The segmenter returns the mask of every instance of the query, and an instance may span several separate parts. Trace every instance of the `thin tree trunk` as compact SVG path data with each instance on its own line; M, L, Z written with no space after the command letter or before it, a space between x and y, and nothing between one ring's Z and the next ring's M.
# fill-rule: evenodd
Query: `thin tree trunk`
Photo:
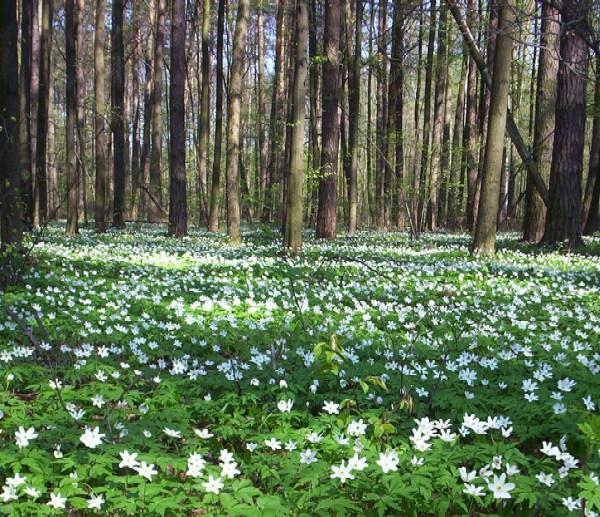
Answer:
M259 191L257 196L259 209L258 214L261 215L266 201L266 192L268 180L267 170L268 152L268 142L266 136L265 126L266 122L265 83L265 67L264 63L265 49L264 24L264 10L263 1L260 0L257 13L257 50L258 54L257 67L257 85L258 139L258 168L257 172L258 176Z
M140 22L142 14L141 11L142 3L136 2L133 5L133 20L131 29L132 33L131 39L134 47L131 52L131 88L130 107L133 114L132 119L131 163L130 167L131 173L131 178L130 217L136 222L139 218L139 199L142 194L141 187L142 183L141 160L141 146L139 133L140 119L140 62L142 58L142 53L140 37Z
M219 219L220 177L222 144L223 106L223 87L224 83L223 60L224 29L227 0L219 0L218 6L217 25L216 77L215 98L216 109L215 120L215 130L214 153L212 175L209 219L208 230L212 232L218 231Z
M124 90L124 79L125 69L123 35L123 25L124 7L123 0L113 0L112 13L111 40L111 105L112 113L111 122L113 137L113 175L114 183L113 220L112 224L116 228L124 228L125 192L126 161L125 154L125 113Z
M339 138L339 62L340 24L341 10L339 0L333 0L326 3L325 20L324 51L325 58L323 66L322 107L322 147L321 170L319 185L319 200L317 218L316 238L335 239L337 218L336 209L336 202L337 196L336 185L338 162Z
M493 254L495 250L500 184L502 168L508 106L508 96L510 88L510 73L512 53L512 35L515 16L512 0L501 0L499 27L495 48L493 78L490 99L490 105L483 172L482 188L473 245L473 253L481 255Z
M404 80L404 25L403 0L395 0L394 7L392 39L392 50L390 70L390 83L395 91L394 104L393 109L394 117L393 121L395 133L395 168L396 190L396 203L397 207L395 224L400 230L404 225L405 202L403 189L404 175L404 136L403 132Z
M202 80L200 106L200 122L198 150L199 150L198 162L198 169L200 192L199 191L200 222L200 226L208 225L207 186L208 153L210 126L210 54L209 50L210 28L210 0L203 0L202 44Z
M542 12L539 63L537 75L533 155L541 175L547 180L550 173L554 135L555 121L556 85L559 62L559 49L560 15L557 9L545 2L542 5ZM531 175L527 173L527 183L525 195L525 215L523 225L523 240L531 242L537 242L543 237L546 213L546 208L542 199L536 191Z
M378 36L377 40L378 50L377 54L376 113L376 139L375 182L376 226L379 229L383 229L385 225L385 175L387 152L385 127L387 118L386 101L387 84L386 45L385 32L386 34L387 6L387 0L382 0L379 7L378 22Z
M67 205L67 220L66 231L67 235L73 235L78 233L78 210L79 182L77 165L75 128L78 105L77 62L77 41L80 28L80 13L76 0L66 0L65 7L65 33L66 55L66 123L65 132L66 146L65 165L67 170L66 179Z
M170 78L169 100L170 104L169 116L170 120L170 142L169 165L170 194L169 211L169 235L180 237L187 235L187 203L185 157L185 80L186 74L185 51L186 23L186 7L185 0L173 0L171 13Z
M233 44L233 51L229 84L227 147L227 172L226 176L227 198L227 232L230 244L238 246L241 242L240 219L240 183L239 170L240 116L244 62L249 5L249 0L239 0Z
M105 0L97 0L96 5L94 51L95 108L94 123L95 147L95 224L97 232L102 233L106 231L105 213L106 199L106 194L105 190L107 170L106 153L106 140L104 116L105 104L105 74L104 51L105 27Z
M590 151L588 180L587 181L582 220L585 224L583 233L586 235L591 235L596 231L600 230L600 55L596 55L595 95L594 93L592 140Z

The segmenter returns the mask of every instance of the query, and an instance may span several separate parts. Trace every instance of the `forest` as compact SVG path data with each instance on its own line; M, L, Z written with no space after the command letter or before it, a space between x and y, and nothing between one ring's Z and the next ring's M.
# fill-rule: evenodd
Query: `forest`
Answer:
M221 515L225 516L436 515L600 516L600 0L0 0L0 513L10 515Z

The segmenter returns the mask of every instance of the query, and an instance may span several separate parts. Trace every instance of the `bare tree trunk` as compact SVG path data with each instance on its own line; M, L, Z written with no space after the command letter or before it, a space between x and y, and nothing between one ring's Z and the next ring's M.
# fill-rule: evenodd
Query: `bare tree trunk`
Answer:
M260 0L257 12L257 46L258 56L257 69L257 85L258 139L258 168L257 172L258 176L259 191L257 196L258 200L259 216L262 214L263 208L266 201L266 192L268 180L267 170L268 152L268 143L265 130L266 120L265 85L265 67L264 63L265 49L264 22L264 10L263 1Z
M472 253L483 255L493 254L495 249L500 183L502 169L508 104L508 96L510 88L510 73L512 54L512 33L514 29L515 14L512 0L501 0L499 28L495 48L493 78L490 99L490 105L485 154L483 169L483 179Z
M339 62L340 24L341 10L339 0L334 0L326 2L325 21L324 52L325 56L323 67L322 105L322 146L321 173L319 185L319 199L317 219L316 238L334 239L336 235L336 201L337 197L336 186L338 163L339 137Z
M34 191L33 226L38 227L44 224L48 216L47 191L47 165L46 161L48 124L50 100L50 91L51 73L50 75L53 25L53 13L54 9L52 0L42 0L42 11L40 45L39 99L38 106L36 161L36 169Z
M386 12L387 0L382 0L379 7L378 22L378 41L376 87L376 139L375 182L376 226L379 229L383 229L385 225L385 205L384 201L385 193L385 174L387 153L386 150L386 133L385 128L387 117L387 109L386 94L387 90L386 55L386 40L385 36L386 30L387 10Z
M589 162L589 171L584 200L584 205L582 221L585 221L584 232L585 235L591 235L596 231L600 230L600 55L596 55L596 62L595 91L594 97L592 139Z
M310 60L309 81L310 133L311 155L311 165L313 173L320 170L319 120L319 89L320 65L317 57L319 53L317 41L317 11L316 13L317 0L309 0L310 9L309 14L309 50ZM318 202L318 188L313 188L308 190L308 205L309 225L313 227L316 223L316 210Z
M434 95L433 134L431 152L431 168L429 182L429 198L427 214L427 224L429 230L434 231L437 229L438 194L440 179L440 165L442 150L442 139L444 112L444 96L446 84L447 72L447 58L446 54L447 44L447 10L445 5L441 5L440 11L438 35L437 56L435 76L436 76Z
M186 75L185 50L186 24L186 7L185 0L173 0L171 13L170 78L169 100L170 104L170 142L169 165L170 192L169 213L169 235L180 237L187 235L187 202L185 156L185 79Z
M555 130L550 177L549 200L547 208L545 230L542 243L552 245L566 241L571 248L583 245L581 234L581 180L583 168L583 155L585 136L586 83L588 52L587 45L579 33L584 33L588 11L588 2L584 0L567 0L563 3L560 42L560 55L562 59L559 65L557 85Z
M403 189L404 175L404 136L403 132L404 80L404 25L403 0L395 0L394 7L392 39L392 50L390 70L390 83L395 92L393 111L394 115L393 119L395 134L395 167L396 189L396 200L397 208L395 225L399 228L404 227L405 202Z
M212 175L209 219L208 230L212 232L218 231L219 215L220 181L221 155L222 142L223 102L223 86L224 82L223 63L223 53L225 12L227 4L227 0L219 0L217 20L217 41L215 102L216 106L215 123L215 132L214 153Z
M210 126L210 54L209 50L210 28L210 0L203 0L202 44L202 81L200 105L200 120L199 141L198 146L199 152L198 161L198 169L200 192L199 206L200 208L200 219L199 223L202 227L208 224L207 187L208 153Z
M555 124L556 82L558 73L559 51L560 15L558 10L545 1L542 5L542 12L539 63L538 68L536 90L533 155L541 175L547 180L550 173ZM527 173L527 183L525 197L525 215L523 225L523 240L531 242L537 242L543 237L546 212L546 208L542 199L536 191L531 175Z
M106 140L104 116L105 104L105 74L104 51L105 27L105 0L96 0L94 54L95 108L94 123L95 145L95 202L94 209L96 231L102 233L106 231L105 213L106 199L106 194L105 190L107 170L106 153Z
M67 203L67 220L66 231L67 235L74 235L78 233L78 210L79 182L77 166L75 126L78 106L77 61L77 41L80 29L80 13L76 0L66 0L65 9L66 78L66 123L65 132L66 146L65 165L67 170L66 181Z
M125 192L126 159L125 154L125 117L124 94L124 66L123 23L124 7L123 0L113 0L112 13L111 40L111 105L112 113L111 122L113 137L113 173L114 183L113 220L112 224L116 228L124 228Z
M0 1L0 71L0 119L3 127L0 133L0 247L4 250L6 246L20 246L22 235L20 197L21 177L23 164L20 145L19 120L24 107L19 105L17 42L17 34L18 30L16 0ZM0 290L4 289L6 279L0 276Z
M142 59L140 29L141 11L142 3L137 2L133 4L133 19L131 28L132 34L131 38L133 47L131 51L131 86L130 107L132 114L132 120L131 163L130 167L131 175L130 217L136 222L139 218L139 199L141 196L142 175L141 170L141 146L139 133L140 121L140 63Z
M226 176L227 198L227 231L230 244L238 246L241 242L240 219L240 186L239 167L240 117L243 73L249 5L249 0L239 0L237 17L233 43L233 51L229 84L227 148L227 172Z
M76 143L76 166L78 187L77 208L77 212L78 220L87 224L88 220L87 205L87 194L86 189L87 183L86 166L85 119L85 99L86 95L85 86L86 86L83 59L82 60L84 45L83 20L85 5L84 0L76 0L75 11L78 18L78 28L76 38L76 82L77 106L75 123Z

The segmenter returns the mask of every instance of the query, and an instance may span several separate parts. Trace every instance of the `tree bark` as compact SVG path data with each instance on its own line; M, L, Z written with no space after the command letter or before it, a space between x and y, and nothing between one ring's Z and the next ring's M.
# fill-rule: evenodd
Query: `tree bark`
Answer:
M500 183L503 161L503 156L510 84L510 74L512 54L512 32L514 28L515 14L512 0L501 0L499 27L495 48L493 78L490 99L490 105L483 170L482 186L473 246L473 254L486 255L493 254L495 250Z
M385 175L387 152L386 139L387 101L386 97L387 91L386 37L387 11L387 0L382 0L379 5L378 22L378 34L377 43L378 47L377 56L376 91L376 137L375 184L376 228L382 230L385 226Z
M396 190L396 203L397 207L395 224L400 230L404 225L405 203L403 187L404 177L404 136L403 132L404 82L404 23L403 0L395 0L394 7L392 39L392 49L390 69L390 81L395 91L393 111L394 115L393 119L395 134L395 168Z
M542 240L542 244L553 245L566 241L570 248L583 246L581 235L581 180L583 168L583 155L585 136L586 81L588 54L587 45L580 35L584 31L587 18L588 4L586 0L567 0L563 3L560 42L560 55L562 59L559 65L557 84L555 129L550 176L549 201L547 208L545 231Z
M105 213L106 199L105 189L107 172L106 149L107 145L106 140L104 116L105 104L105 73L104 50L105 28L105 0L97 0L95 18L94 51L94 76L95 98L94 130L95 140L95 197L94 210L96 231L102 233L106 231Z
M208 225L207 186L208 154L210 122L210 69L211 59L209 50L210 28L210 0L203 0L203 7L202 38L202 80L200 106L200 118L199 141L198 146L199 154L198 173L199 177L200 193L199 205L200 211L200 226Z
M79 177L77 165L75 126L78 106L77 61L77 41L80 29L80 14L77 0L66 0L65 7L65 34L66 56L66 122L65 133L66 145L65 164L67 172L66 179L67 205L67 214L66 235L74 235L78 233L78 209L79 187Z
M219 0L218 6L217 27L216 79L215 94L216 113L215 114L215 130L214 153L212 175L208 230L212 232L218 231L219 217L220 177L221 161L223 113L223 86L224 82L223 61L224 31L226 5L228 0Z
M324 54L322 96L322 147L321 170L319 185L319 200L317 217L316 238L334 239L336 235L336 201L337 197L336 186L338 163L339 137L339 63L340 23L341 9L339 0L334 0L326 2L325 19Z
M111 40L111 107L112 113L111 122L113 137L113 174L114 184L113 219L112 223L115 228L124 228L125 224L124 216L125 206L125 178L126 174L125 139L124 71L125 63L124 58L123 27L124 5L123 0L113 0L112 13Z
M170 120L170 138L169 169L170 191L169 214L169 235L180 237L187 235L187 203L185 157L185 79L186 75L185 52L186 20L186 11L185 0L173 0L171 13L170 78L169 100L170 104L169 116Z
M226 177L227 199L227 232L230 244L238 246L241 242L240 219L240 188L239 165L240 117L245 48L249 6L249 0L239 0L233 44L233 51L229 87L228 112L227 161Z
M592 140L590 151L588 178L586 188L586 194L584 198L584 207L582 220L585 221L584 232L585 235L591 235L600 229L600 55L596 55L595 95L594 93Z
M18 30L16 0L0 1L0 69L0 119L3 127L0 133L0 246L3 250L8 246L20 246L22 235L20 197L21 177L23 164L19 131L19 120L24 106L19 106L17 42L17 34ZM0 289L4 289L5 279L0 278Z
M558 71L559 51L560 14L557 9L545 1L542 6L541 34L536 89L533 156L541 175L547 180L550 173L555 123L556 83ZM523 240L530 242L537 242L543 237L546 212L546 208L543 201L535 189L533 179L528 172L525 196L525 213L523 225Z

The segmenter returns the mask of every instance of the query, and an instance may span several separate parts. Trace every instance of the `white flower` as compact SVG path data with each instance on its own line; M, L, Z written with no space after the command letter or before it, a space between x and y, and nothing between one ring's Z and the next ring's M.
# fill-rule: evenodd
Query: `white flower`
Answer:
M333 479L338 478L342 484L349 479L354 479L352 472L352 467L343 460L340 466L332 465L332 473L329 477Z
M147 464L144 460L138 466L134 468L139 475L151 481L153 476L159 472L154 469L154 464Z
M8 486L14 488L16 488L26 482L26 477L20 475L20 473L16 473L11 479L11 477L7 477L5 481Z
M339 411L340 405L332 401L325 401L323 408L324 411L331 415L334 414L339 414Z
M397 452L393 449L389 449L384 453L380 453L379 458L376 463L379 465L384 474L392 471L397 471L399 460Z
M499 476L494 475L493 482L488 482L488 489L493 493L493 497L497 499L511 499L510 491L515 488L515 483L506 483L506 474L504 473Z
M206 428L202 428L204 429L194 429L194 433L199 437L202 439L208 439L214 436L214 434L210 433L208 429Z
M596 407L596 406L592 399L590 395L587 396L582 398L582 400L587 410L591 412L595 411Z
M356 453L353 457L349 459L348 463L349 467L353 470L359 471L363 471L368 465L365 457L359 457L358 453Z
M552 474L547 474L542 472L538 474L537 473L536 477L540 483L541 483L549 487L551 487L555 482L555 481Z
M4 503L6 503L12 500L17 500L18 498L17 492L16 488L11 486L5 485L1 494L0 493L0 497Z
M286 400L280 400L277 405L278 408L280 412L284 413L286 412L290 412L294 404L294 401L290 399Z
M465 467L460 467L458 470L461 478L463 482L468 483L472 481L478 477L476 471L474 470L470 472L469 473Z
M168 436L173 438L177 438L177 439L181 438L181 432L176 430L174 430L166 427L163 429L163 433L164 433Z
M104 497L102 495L98 495L98 496L91 495L89 499L88 500L88 509L96 509L100 510L105 501Z
M303 464L310 464L317 461L316 456L316 452L310 449L307 449L301 452L300 453L300 462Z
M275 438L270 438L272 439L266 439L264 443L268 447L274 451L276 450L280 450L281 448L281 442Z
M206 464L205 460L202 457L199 453L193 453L188 457L187 463L188 469L186 474L191 477L200 477L204 468Z
M130 468L135 469L139 464L136 458L138 453L130 453L126 450L120 453L121 461L119 464L119 468Z
M41 492L37 489L33 487L26 487L24 490L25 494L35 499L39 497L41 494Z
M257 444L252 442L248 442L246 445L246 449L251 452L254 452L258 446Z
M307 433L305 437L307 441L314 444L319 443L321 442L323 438L321 434L314 432L309 432L311 433Z
M220 465L222 470L221 475L226 478L233 479L236 475L241 474L239 470L236 462L221 462Z
M97 394L90 400L92 400L92 404L96 407L101 408L105 405L106 401L102 395Z
M475 496L484 496L485 494L483 487L477 486L469 483L465 483L464 485L463 492L464 493L468 495Z
M86 446L93 449L102 443L102 438L106 435L99 432L98 426L93 429L86 426L84 433L80 438L80 441Z
M365 434L367 426L368 425L363 422L363 418L357 421L353 421L348 425L347 429L347 433L352 436L361 436Z
M210 474L208 481L204 482L203 486L207 493L208 492L216 494L219 494L222 489L224 485L220 477L215 478Z
M58 493L51 493L50 496L50 501L46 504L56 509L64 509L66 504L67 498L62 496Z
M290 452L295 450L297 447L297 442L293 440L289 440L285 445L285 449Z
M571 511L575 511L581 509L582 504L580 499L573 499L572 497L568 497L566 498L562 498L563 505L568 509Z
M15 439L16 443L19 448L23 448L28 446L30 441L38 437L38 435L33 427L31 427L26 430L21 426L20 426L18 431L15 434Z

